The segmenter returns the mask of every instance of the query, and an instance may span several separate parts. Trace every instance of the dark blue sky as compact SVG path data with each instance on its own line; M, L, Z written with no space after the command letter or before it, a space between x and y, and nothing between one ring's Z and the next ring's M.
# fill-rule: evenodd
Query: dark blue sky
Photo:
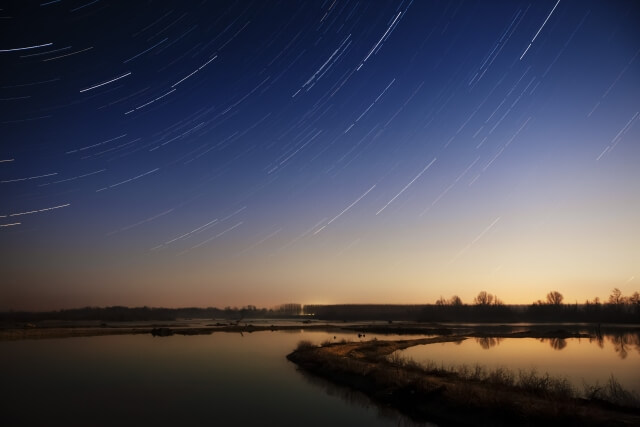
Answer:
M629 293L638 288L640 181L640 65L640 6L634 1L280 1L124 2L120 1L14 2L0 10L0 199L0 308L54 308L83 305L269 305L292 300L307 303L348 302L427 302L456 293L468 302L481 289L496 293L507 302L530 302L557 288L570 300L605 296L614 285Z

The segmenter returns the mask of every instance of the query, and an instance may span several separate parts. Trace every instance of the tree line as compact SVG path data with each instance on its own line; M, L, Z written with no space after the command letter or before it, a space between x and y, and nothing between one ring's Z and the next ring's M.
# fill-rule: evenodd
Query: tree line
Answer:
M619 288L614 288L608 298L603 302L598 296L582 303L565 304L564 294L554 290L547 293L544 300L540 299L529 305L507 305L495 295L482 291L474 298L472 305L466 305L456 294L449 299L441 298L432 306L425 307L420 320L439 321L460 321L531 322L573 322L610 323L614 322L629 323L635 323L640 322L640 293L636 292L627 296L623 295Z
M222 309L214 307L166 308L113 306L109 307L89 307L43 312L32 312L16 311L0 312L0 321L34 322L47 320L112 322L119 321L168 321L182 319L227 319L237 321L248 318L314 318L319 320L338 321L382 320L389 321L400 320L430 322L579 322L602 323L640 323L640 292L625 295L615 287L605 301L597 297L582 303L564 304L565 297L559 291L550 291L543 300L538 300L529 305L508 305L497 296L486 291L480 291L468 305L457 295L448 298L441 297L432 304L397 305L383 304L304 305L297 303L289 303L267 309L249 305L242 307L226 307Z
M14 311L0 312L0 321L35 322L48 320L63 321L89 321L112 322L159 321L172 321L182 319L223 319L239 321L245 318L269 318L298 317L302 312L302 304L285 304L272 308L259 308L254 305L249 305L241 307L234 307L228 306L222 309L214 307L201 308L197 307L176 308L111 306L107 307L87 307L38 312Z
M583 303L565 304L563 295L557 291L550 291L543 300L538 300L529 305L508 305L496 295L485 291L480 291L470 304L465 304L457 294L449 298L440 297L434 304L412 305L360 305L356 304L346 305L313 305L304 307L305 314L311 314L317 319L350 321L361 320L400 320L430 322L578 322L601 323L640 323L640 295L637 291L626 297L619 289L615 288L604 302L597 297L592 300L587 300Z

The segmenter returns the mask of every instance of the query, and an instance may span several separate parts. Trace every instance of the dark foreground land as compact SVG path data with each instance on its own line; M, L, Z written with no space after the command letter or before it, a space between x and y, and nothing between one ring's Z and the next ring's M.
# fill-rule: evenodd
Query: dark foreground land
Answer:
M526 377L514 382L506 372L496 372L481 376L424 366L392 356L395 351L417 345L464 340L466 336L443 336L431 338L390 341L374 340L363 342L341 343L327 343L319 347L307 342L301 342L297 350L288 355L288 359L298 365L303 370L364 393L378 403L395 408L417 421L435 422L440 425L536 425L593 426L597 425L630 426L640 425L640 408L627 404L615 404L596 397L586 398L577 397L572 391L546 377ZM554 332L526 334L521 332L513 335L502 335L515 337L532 336L552 336ZM482 336L482 332L476 332L473 336ZM564 336L571 335L565 331Z

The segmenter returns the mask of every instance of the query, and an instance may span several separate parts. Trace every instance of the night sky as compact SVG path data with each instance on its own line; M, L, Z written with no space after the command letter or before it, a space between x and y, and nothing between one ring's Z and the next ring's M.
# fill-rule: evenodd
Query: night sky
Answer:
M272 306L279 303L427 303L456 294L468 303L482 289L496 294L507 303L530 303L557 289L570 302L606 296L614 286L627 294L638 289L640 278L640 3L633 1L252 1L45 1L2 2L0 20L0 309L52 309L92 305L209 306Z

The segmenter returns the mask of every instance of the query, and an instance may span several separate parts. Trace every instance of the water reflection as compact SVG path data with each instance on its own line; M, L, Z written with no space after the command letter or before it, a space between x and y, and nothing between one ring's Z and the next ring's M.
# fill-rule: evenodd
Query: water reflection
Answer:
M599 332L598 331L594 337L590 337L589 340L590 343L595 342L600 349L603 349L604 347L604 339L603 335Z
M483 337L481 338L475 338L476 342L484 349L487 350L498 345L503 339L504 338L494 337Z
M430 427L436 425L429 423L419 423L414 421L391 408L380 405L375 405L371 399L362 393L343 386L337 385L329 381L302 370L298 370L299 374L310 384L320 389L329 396L334 397L338 397L346 402L351 406L366 408L376 407L377 411L377 416L382 419L388 420L397 426L406 427Z
M386 427L399 424L387 418L380 418L376 406L349 405L353 400L336 398L303 380L294 365L284 358L302 338L317 344L325 340L357 339L357 334L335 332L298 330L293 332L218 333L208 335L153 337L149 335L123 335L0 342L0 366L12 366L2 371L2 425L12 426L51 425L53 419L56 425L123 425L143 425L166 426L185 425L294 426L361 425Z
M626 359L628 355L629 350L636 350L640 355L640 332L638 333L630 333L615 335L608 335L607 337L613 346L615 351L621 359Z
M564 349L567 345L567 343L566 339L562 338L541 338L540 341L543 342L549 342L550 346L555 350L560 350Z
M640 355L640 332L608 333L604 334L599 332L588 338L588 343L594 343L602 350L605 346L605 340L609 342L620 359L626 359L630 351L636 350ZM479 344L482 349L488 350L499 345L506 338L494 337L482 337L480 338L475 338L475 342ZM538 340L543 343L548 343L552 349L559 351L565 349L568 343L566 338L561 338L553 337L551 338L539 338Z
M416 346L398 352L407 359L412 359L419 363L441 365L455 367L464 365L471 366L479 365L489 369L503 367L513 371L535 369L539 372L547 372L551 375L565 377L580 391L586 384L606 383L612 374L626 389L640 391L640 348L640 332L606 333L588 338L487 338L466 339L458 343L444 343Z
M480 345L483 350L488 350L499 345L504 339L500 337L482 337L480 338L475 338L475 341ZM540 338L539 341L542 342L549 342L550 346L555 350L560 350L564 349L567 345L566 339L562 338Z

